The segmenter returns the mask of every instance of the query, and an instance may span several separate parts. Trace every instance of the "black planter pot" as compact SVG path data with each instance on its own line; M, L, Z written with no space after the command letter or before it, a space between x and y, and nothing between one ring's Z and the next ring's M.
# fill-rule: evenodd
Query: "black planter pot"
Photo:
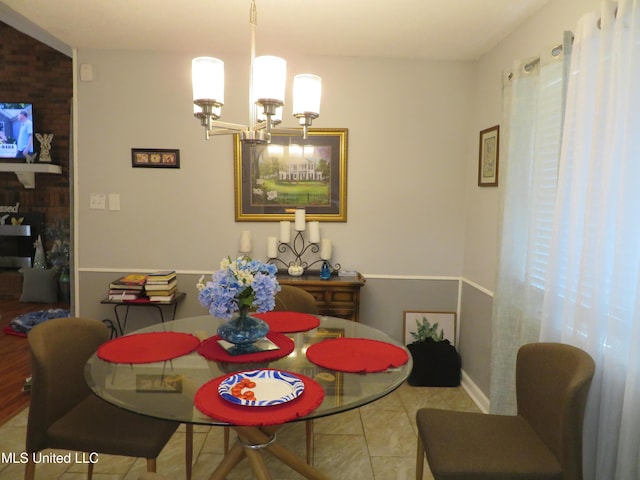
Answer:
M448 340L437 342L431 339L421 342L415 342L406 346L413 356L413 368L408 380L409 384L415 386L428 386L451 387L459 386L461 378L461 358L454 346L452 346Z

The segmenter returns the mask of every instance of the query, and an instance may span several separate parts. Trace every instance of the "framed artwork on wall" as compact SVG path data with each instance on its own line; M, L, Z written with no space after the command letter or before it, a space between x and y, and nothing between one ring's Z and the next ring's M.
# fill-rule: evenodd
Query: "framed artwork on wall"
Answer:
M437 328L435 329L438 334L442 331L444 339L448 339L452 346L456 344L456 312L450 312L414 311L403 311L404 316L403 335L405 346L415 341L411 333L417 333L418 329L418 324L423 324L425 319L432 328L437 324Z
M478 186L498 186L499 162L499 125L480 131L479 154Z
M180 168L180 159L179 150L175 149L166 149L132 148L132 167L153 168Z
M306 140L300 135L273 133L271 143L267 145L250 145L241 142L238 135L234 135L235 183L235 221L271 221L294 220L295 208L305 208L307 221L324 221L347 222L347 129L310 129Z

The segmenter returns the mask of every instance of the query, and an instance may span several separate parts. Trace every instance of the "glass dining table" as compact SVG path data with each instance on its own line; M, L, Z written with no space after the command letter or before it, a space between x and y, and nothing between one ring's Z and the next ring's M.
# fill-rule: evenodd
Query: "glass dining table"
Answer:
M307 421L351 410L375 401L391 393L407 379L412 367L412 359L406 347L385 333L367 325L335 317L318 316L319 324L310 330L283 334L293 341L293 349L287 356L270 361L241 363L208 359L196 350L169 360L150 363L115 363L104 360L94 353L85 366L85 378L91 390L99 397L119 407L148 416L185 423L191 429L196 424L228 427L237 433L238 438L212 474L211 479L223 479L246 455L258 479L271 478L259 451L266 450L308 479L324 479L329 478L310 464L309 457L306 462L276 442L276 432L281 425L249 425L224 421L204 413L196 404L196 398L203 387L220 377L227 377L235 372L263 369L281 370L309 378L324 391L321 403L310 412L286 422ZM367 339L392 345L406 351L408 359L404 364L371 373L353 373L325 368L309 360L306 353L309 348L325 340L342 338ZM175 332L191 334L203 342L216 334L218 326L224 321L208 315L165 322L133 332L132 335L156 332ZM313 449L312 438L307 431L307 449Z

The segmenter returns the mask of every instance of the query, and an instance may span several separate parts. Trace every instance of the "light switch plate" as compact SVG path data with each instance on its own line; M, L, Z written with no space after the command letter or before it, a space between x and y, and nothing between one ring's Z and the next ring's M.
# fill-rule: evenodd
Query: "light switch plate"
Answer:
M115 193L109 193L108 198L109 206L109 210L112 211L119 211L120 209L120 198L119 194Z

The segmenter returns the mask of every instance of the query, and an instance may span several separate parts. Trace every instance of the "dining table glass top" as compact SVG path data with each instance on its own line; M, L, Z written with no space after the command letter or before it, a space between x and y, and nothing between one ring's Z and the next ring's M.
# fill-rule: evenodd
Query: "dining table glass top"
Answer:
M339 338L364 338L388 343L406 350L406 347L385 333L367 325L335 317L319 316L320 322L319 327L303 332L285 334L294 341L294 350L286 357L267 362L255 363L231 363L208 360L196 351L167 361L139 364L112 363L101 359L94 353L85 366L85 378L90 388L96 395L113 404L131 411L155 417L187 423L215 425L228 425L201 412L194 404L194 397L201 386L213 379L235 372L259 369L276 369L304 375L316 381L324 389L324 398L320 406L309 414L294 420L307 420L335 414L362 406L385 396L397 388L407 379L412 367L411 354L403 365L374 373L349 373L323 368L309 361L305 353L310 346L326 339ZM204 315L156 324L132 333L131 335L154 332L177 332L193 334L202 341L215 335L219 325L224 321L208 315Z

